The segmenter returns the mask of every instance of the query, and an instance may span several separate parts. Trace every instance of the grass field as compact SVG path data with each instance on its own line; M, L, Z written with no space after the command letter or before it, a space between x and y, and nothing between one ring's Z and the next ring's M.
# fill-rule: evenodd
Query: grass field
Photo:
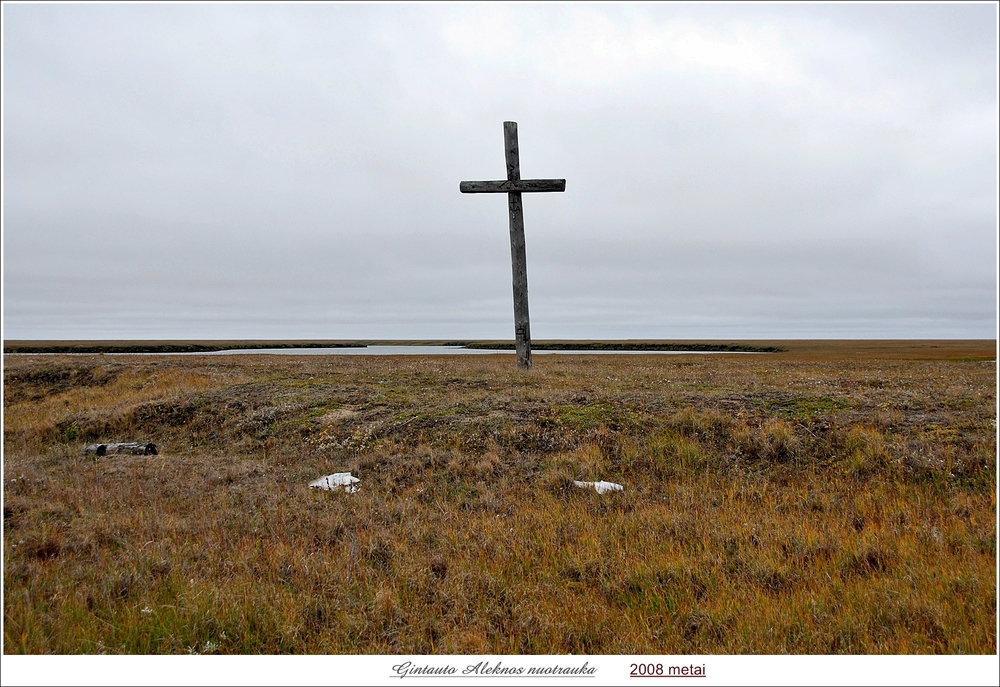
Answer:
M538 355L531 373L517 372L511 355L443 357L7 355L4 360L4 653L627 653L996 653L996 383L995 342L903 342L777 342L784 352L752 355ZM81 448L92 441L154 441L161 455L84 457ZM311 491L307 483L325 474L349 470L363 481L356 494ZM603 495L573 487L573 480L614 480L625 491Z

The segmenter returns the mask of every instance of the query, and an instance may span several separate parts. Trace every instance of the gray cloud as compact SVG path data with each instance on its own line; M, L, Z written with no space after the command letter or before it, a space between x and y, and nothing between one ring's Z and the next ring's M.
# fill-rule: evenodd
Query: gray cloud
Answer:
M458 180L503 177L502 120L519 121L523 176L568 178L567 192L525 198L533 334L537 337L992 337L996 326L997 129L995 5L705 6L51 5L4 5L4 334L7 338L370 337L511 337L510 269L504 197L459 195Z

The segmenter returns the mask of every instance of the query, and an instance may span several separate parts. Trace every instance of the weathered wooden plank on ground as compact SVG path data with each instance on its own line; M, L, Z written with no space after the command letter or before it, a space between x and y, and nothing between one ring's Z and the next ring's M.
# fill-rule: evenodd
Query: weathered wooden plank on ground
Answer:
M93 444L87 445L84 449L84 455L90 455L102 456L109 455L158 455L158 450L155 444L144 442L123 442L121 443L111 443Z

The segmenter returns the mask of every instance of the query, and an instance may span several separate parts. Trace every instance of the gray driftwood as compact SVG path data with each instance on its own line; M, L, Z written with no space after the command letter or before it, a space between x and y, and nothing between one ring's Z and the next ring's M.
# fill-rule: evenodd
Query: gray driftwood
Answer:
M515 327L515 344L518 369L528 369L532 366L526 267L526 256L521 193L526 192L564 192L566 179L544 179L520 180L517 122L504 122L505 155L507 170L507 181L461 181L460 188L461 193L508 193L508 198Z
M87 445L84 449L84 455L91 455L102 456L109 455L158 455L158 451L156 445L152 443L135 442L94 444Z

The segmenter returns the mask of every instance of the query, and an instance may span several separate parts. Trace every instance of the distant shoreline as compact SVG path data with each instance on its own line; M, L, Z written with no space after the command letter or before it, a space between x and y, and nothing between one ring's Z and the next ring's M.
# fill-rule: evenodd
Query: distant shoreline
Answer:
M540 351L659 351L722 352L754 352L758 353L781 352L786 350L776 346L757 346L745 344L711 343L670 343L648 342L607 342L562 342L558 343L532 342L532 349ZM468 342L460 345L470 349L514 350L514 343Z
M474 350L492 350L505 351L514 349L514 343L509 341L459 341L437 342L386 341L326 342L317 341L299 342L282 341L224 342L167 342L145 341L140 342L108 341L104 342L4 342L4 353L40 354L87 353L121 354L126 353L207 353L231 350L365 348L372 346L409 346L413 345L459 347ZM767 353L784 351L781 347L730 343L674 342L564 341L560 342L532 342L532 349L540 351L645 351L744 352Z
M830 357L882 357L914 359L964 359L987 360L996 358L996 341L991 339L947 339L939 340L917 339L880 340L872 339L669 340L537 340L531 343L535 351L623 352L770 353L797 358L824 359ZM407 346L462 347L472 350L511 351L515 345L509 340L259 340L4 340L4 354L111 354L144 353L148 354L205 353L267 349L360 349L374 346Z
M4 342L4 353L56 353L104 353L108 354L129 353L206 353L227 350L280 349L305 348L364 348L366 344L331 342L159 342L152 341L134 342L117 341L99 342L70 342Z

